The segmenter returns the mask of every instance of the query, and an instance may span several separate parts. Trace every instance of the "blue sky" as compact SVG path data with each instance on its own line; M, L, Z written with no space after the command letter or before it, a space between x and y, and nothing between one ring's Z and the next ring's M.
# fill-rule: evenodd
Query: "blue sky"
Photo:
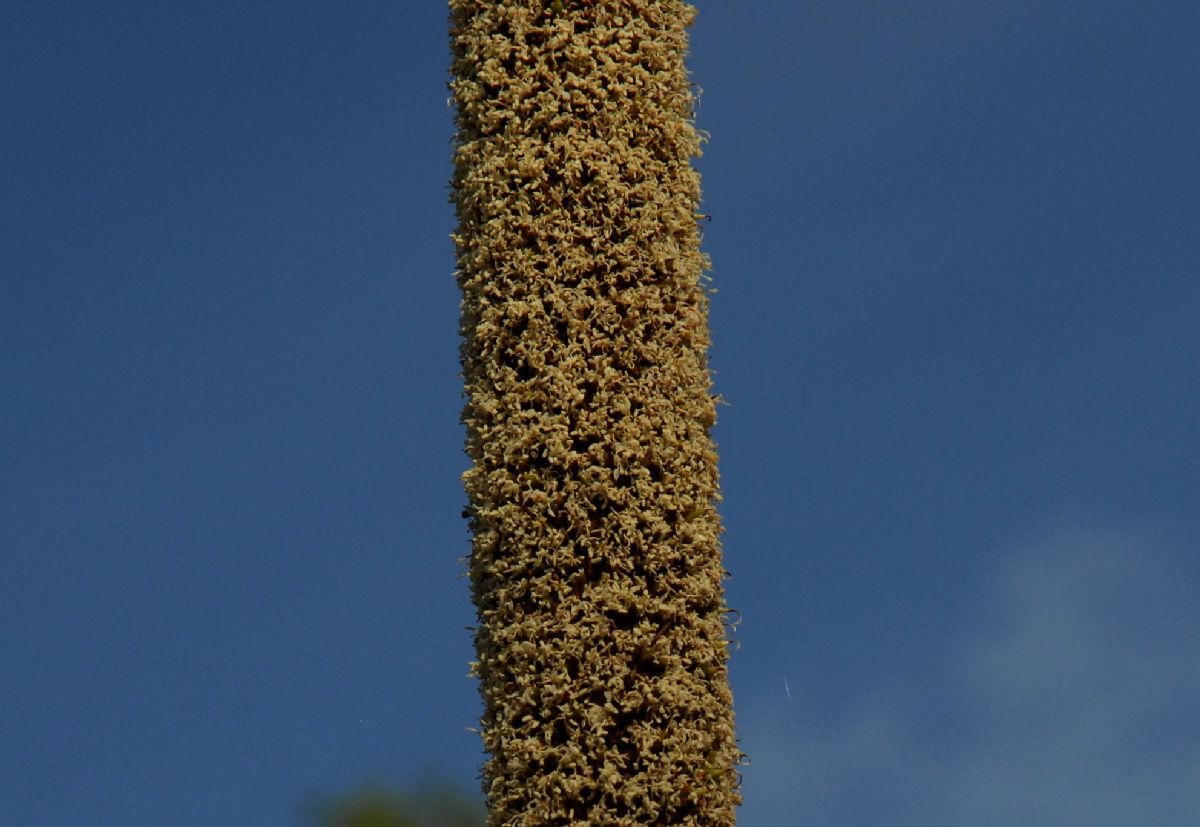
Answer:
M703 93L705 247L714 260L713 368L725 399L719 424L730 601L744 616L732 668L742 746L750 756L741 825L1179 825L1200 820L1200 611L1191 599L1200 587L1200 328L1199 11L1184 2L772 2L701 2L690 65ZM307 796L437 772L472 788L479 760L476 689L466 676L472 615L459 557L466 553L453 263L444 7L440 3L87 3L49 0L0 12L0 708L0 797L13 824L293 824Z

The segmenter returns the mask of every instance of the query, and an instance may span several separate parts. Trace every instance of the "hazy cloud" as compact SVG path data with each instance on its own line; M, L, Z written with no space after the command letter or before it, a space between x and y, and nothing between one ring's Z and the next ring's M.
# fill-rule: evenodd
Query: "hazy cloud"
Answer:
M800 712L795 726L774 726L762 705L751 702L739 719L753 761L744 823L943 825L1091 827L1200 824L1200 612L1188 597L1194 586L1178 568L1182 558L1145 533L1064 531L1024 545L997 571L949 666L951 706L958 712L951 736L934 736L921 722L938 713L905 700L921 693L881 692L833 726Z

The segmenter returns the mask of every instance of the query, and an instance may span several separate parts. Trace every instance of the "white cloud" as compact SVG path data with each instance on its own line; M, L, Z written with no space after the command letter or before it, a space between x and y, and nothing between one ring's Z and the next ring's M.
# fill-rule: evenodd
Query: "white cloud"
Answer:
M952 738L935 738L919 723L931 716L896 693L882 691L843 721L824 724L796 709L791 726L780 725L778 704L749 704L738 717L753 762L742 824L858 825L1085 827L1200 824L1200 612L1164 543L1143 533L1062 531L1019 548L995 576L947 672L952 676L948 699L967 719Z

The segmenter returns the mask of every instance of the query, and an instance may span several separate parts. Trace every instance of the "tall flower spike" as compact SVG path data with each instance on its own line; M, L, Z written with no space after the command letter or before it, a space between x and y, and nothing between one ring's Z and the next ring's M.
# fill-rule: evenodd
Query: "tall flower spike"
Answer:
M699 179L690 161L700 150L685 59L694 9L679 0L451 0L452 88L458 112L453 190L459 225L456 234L468 455L474 464L464 475L473 540L469 574L479 623L475 636L486 762L483 779L492 827L592 824L732 826L739 796L721 564L717 456L709 431L716 417L707 360L709 336L698 227Z

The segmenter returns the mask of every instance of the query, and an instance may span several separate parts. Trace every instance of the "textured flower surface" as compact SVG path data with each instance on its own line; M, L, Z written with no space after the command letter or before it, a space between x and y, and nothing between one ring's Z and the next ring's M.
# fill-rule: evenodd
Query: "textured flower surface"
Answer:
M707 302L697 224L700 179L690 163L701 147L684 60L693 8L681 2L492 2L452 0L453 89L458 113L453 189L459 224L455 237L462 302L462 362L467 398L464 415L473 467L464 475L473 539L470 573L478 618L476 671L483 695L484 783L492 825L731 825L739 801L721 556L716 455L709 431L715 419L708 359Z

